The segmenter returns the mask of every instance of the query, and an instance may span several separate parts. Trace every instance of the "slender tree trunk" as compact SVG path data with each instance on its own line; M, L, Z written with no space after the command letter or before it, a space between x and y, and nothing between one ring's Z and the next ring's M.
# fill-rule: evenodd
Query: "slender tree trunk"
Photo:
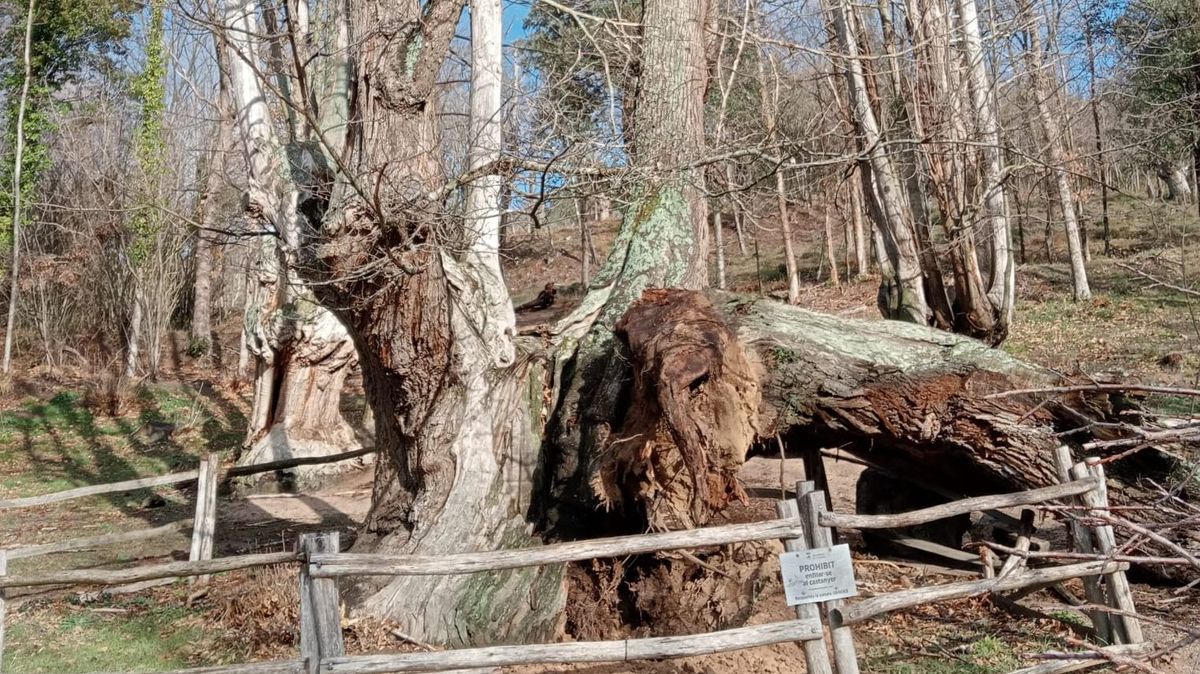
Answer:
M865 196L877 203L870 211L879 218L876 223L889 264L885 269L880 291L881 307L886 317L927 324L932 315L926 296L914 225L903 205L902 188L893 164L884 147L858 56L857 40L852 30L851 10L846 0L828 0L827 9L831 15L843 57L841 65L844 73L850 105L857 130L866 149L870 175L864 190Z
M739 201L736 197L732 201L734 225L740 255L744 257L748 254L743 228L743 216ZM731 186L735 184L733 169L732 164L726 163L725 170L726 184Z
M783 240L785 268L788 281L788 303L793 304L799 303L800 291L800 278L791 233L790 217L783 168L778 166L775 171L775 189L780 227ZM778 72L774 70L775 66L774 60L760 47L757 61L758 67L761 110L768 141L777 133L776 123L779 88ZM774 93L773 97L767 92L766 62L770 62L773 71Z
M1011 322L1015 304L1015 266L1012 253L1012 233L1008 209L1004 172L1004 150L1001 143L999 124L992 98L993 87L985 66L975 0L957 0L959 25L963 36L962 46L966 59L966 73L979 140L982 144L982 169L984 201L991 256L988 296L999 320L997 331L1005 335Z
M723 226L721 209L719 203L713 213L714 244L716 257L717 288L722 289L726 289L726 263L724 249Z
M1034 16L1031 0L1021 0L1021 13L1025 18L1028 31L1028 46L1025 55L1032 86L1032 93L1037 105L1037 115L1046 143L1046 159L1053 176L1066 233L1074 300L1079 301L1090 299L1091 295L1080 234L1066 162L1062 150L1062 132L1058 120L1050 109L1049 99L1050 93L1043 61L1040 23Z
M589 241L588 228L580 206L579 199L574 199L573 202L576 220L580 235L580 260L581 288L586 289L590 282L591 272L590 268L591 262L591 257L589 247Z
M233 114L228 82L228 56L219 35L214 34L217 55L219 87L217 106L218 116L217 135L208 160L206 182L200 199L201 225L196 234L192 316L191 321L191 344L189 348L193 355L208 355L212 345L212 272L213 250L217 238L216 231L219 212L219 195L226 176L227 154L233 143Z
M870 272L869 252L870 244L867 238L864 226L861 178L857 166L852 169L851 177L848 183L850 217L852 225L856 278L861 279L865 278Z
M135 275L133 297L131 298L128 322L125 361L123 372L126 381L136 375L140 354L140 348L144 319L142 290L140 282Z
M825 256L829 263L830 275L830 283L835 287L840 286L840 280L837 266L838 262L835 250L831 211L832 207L829 203L833 199L829 198L824 209L824 234Z
M1085 18L1085 38L1088 55L1089 81L1089 105L1092 117L1096 155L1096 168L1101 194L1102 224L1104 251L1106 256L1111 254L1108 186L1108 179L1103 134L1099 109L1099 102L1096 86L1097 73L1096 68L1096 57L1092 24L1092 18Z
M13 183L13 209L11 225L12 244L10 278L10 295L6 323L3 360L0 370L6 375L11 374L12 350L15 339L15 318L19 299L19 273L23 191L22 186L22 174L25 138L24 133L24 125L32 74L31 48L35 7L35 0L30 0L27 9L23 55L23 76L15 135Z

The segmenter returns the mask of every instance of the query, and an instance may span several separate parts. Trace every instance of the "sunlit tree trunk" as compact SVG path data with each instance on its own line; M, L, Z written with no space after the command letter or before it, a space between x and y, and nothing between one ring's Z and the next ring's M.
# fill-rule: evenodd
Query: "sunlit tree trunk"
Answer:
M189 348L193 355L207 355L212 348L212 265L219 211L219 196L226 177L227 154L233 145L233 114L228 81L228 56L219 35L214 34L217 55L219 87L216 107L218 115L217 133L206 168L206 181L200 198L201 218L200 229L196 232L194 253L195 259L192 314L190 327L191 341Z
M7 315L3 359L0 369L6 375L11 373L12 351L15 335L15 320L19 294L19 275L22 211L23 203L22 174L25 141L24 124L32 76L31 50L35 8L35 0L30 0L27 7L23 54L23 77L15 132L13 180L12 192L13 206L10 235L11 239L10 292Z
M270 111L250 55L256 54L257 25L251 2L230 5L225 19L233 26L224 37L232 52L229 56L229 77L248 173L248 194L252 212L267 232L261 240L255 285L244 322L248 349L255 357L254 395L244 448L237 459L240 466L289 458L323 456L349 451L360 446L355 433L340 413L340 396L346 378L355 361L355 349L343 324L326 309L317 303L296 272L305 224L299 187L291 180L281 146L273 129ZM298 469L291 478L299 488L313 486L326 474L346 469L348 465L329 464Z
M1015 303L1015 264L1012 252L1012 234L1008 208L1004 164L1004 149L1001 143L1000 128L992 97L993 86L985 65L975 0L957 0L959 25L962 35L962 47L966 61L966 77L971 98L976 132L981 145L984 215L991 259L987 296L996 314L997 324L995 331L1001 335L1005 335L1011 322Z
M1074 300L1079 301L1090 299L1091 295L1069 175L1062 148L1062 131L1058 120L1052 112L1049 101L1049 84L1043 60L1040 22L1033 13L1031 0L1021 0L1021 14L1025 18L1028 37L1028 47L1024 53L1031 82L1032 93L1037 105L1037 115L1046 144L1045 149L1046 161L1053 174L1054 186L1066 233Z
M924 281L913 221L904 206L902 188L894 164L883 145L878 123L867 90L849 5L845 0L827 0L826 9L831 18L842 54L841 65L857 134L861 135L870 172L864 175L864 194L873 204L869 210L875 218L888 265L884 268L880 294L880 308L887 317L925 324L931 319L932 313L926 299Z

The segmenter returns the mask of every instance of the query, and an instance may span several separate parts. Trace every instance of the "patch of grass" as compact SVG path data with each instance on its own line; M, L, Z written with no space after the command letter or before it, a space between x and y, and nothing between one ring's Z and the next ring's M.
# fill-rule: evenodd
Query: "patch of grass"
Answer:
M1020 659L1009 645L991 634L979 638L964 648L947 651L940 655L924 652L917 655L888 655L872 654L868 656L865 670L879 674L999 674L1010 671L1020 666Z
M5 657L6 673L41 672L46 674L97 671L150 671L194 665L199 660L210 663L226 660L233 654L222 652L220 635L208 631L195 612L177 605L158 606L143 598L97 607L68 606L61 604L18 611L11 615Z

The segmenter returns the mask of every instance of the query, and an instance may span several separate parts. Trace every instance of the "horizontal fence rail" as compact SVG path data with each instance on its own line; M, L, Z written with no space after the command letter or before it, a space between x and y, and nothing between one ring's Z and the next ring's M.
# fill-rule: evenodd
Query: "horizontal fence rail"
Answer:
M1083 494L1094 490L1100 484L1095 478L1086 478L1067 483L1014 493L968 498L941 505L903 513L880 515L865 515L823 512L820 517L820 525L835 528L880 529L899 528L922 524L959 515L988 510L1034 504Z
M156 527L125 532L75 538L51 543L21 546L7 550L9 559L18 559L79 550L130 542L149 540L189 529L194 521L189 518Z
M21 508L43 505L95 495L137 490L151 487L182 483L196 480L200 474L197 469L158 476L135 479L111 483L81 487L43 495L11 499L0 499L0 510L6 509Z
M840 624L852 625L889 612L928 603L968 597L994 592L1016 590L1038 585L1050 584L1078 577L1088 577L1126 571L1130 565L1122 562L1094 561L1085 563L1025 571L996 578L918 588L871 597L833 611L834 621Z
M434 652L336 657L321 660L321 671L343 674L379 674L391 672L425 672L521 665L596 662L619 662L703 655L796 641L820 640L824 631L818 620L792 620L762 625L724 630L705 634L607 641L485 647Z
M184 483L197 480L201 472L193 470L76 488L35 496L7 499L0 499L0 510L39 506L96 495L122 492L167 485ZM308 465L316 465L343 461L375 453L377 449L372 447L332 455L286 459L264 463L233 467L221 472L219 477L223 480Z
M331 577L356 575L435 575L464 574L502 570L687 548L796 537L804 530L800 519L778 519L762 522L728 525L688 530L604 538L518 549L433 556L387 555L352 553L325 553L311 555L313 577Z
M85 584L98 585L116 585L163 578L182 578L263 566L302 562L302 556L294 552L280 552L232 556L196 561L176 562L114 570L96 569L77 569L18 576L0 576L0 588Z

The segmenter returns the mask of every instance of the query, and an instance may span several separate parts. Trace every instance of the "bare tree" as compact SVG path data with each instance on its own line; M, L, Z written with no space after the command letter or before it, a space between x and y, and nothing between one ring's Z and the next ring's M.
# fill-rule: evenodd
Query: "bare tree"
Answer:
M17 311L19 292L19 274L21 229L23 186L21 180L24 149L24 127L26 108L28 103L31 74L31 51L35 5L35 0L30 0L26 12L26 22L23 55L23 77L16 128L14 158L13 209L11 225L12 248L10 274L10 292L4 346L3 362L0 369L6 375L11 373L12 348L14 339L15 316Z
M1046 68L1044 64L1041 34L1041 23L1034 12L1031 0L1020 0L1020 11L1025 25L1027 42L1025 52L1025 58L1031 85L1031 92L1037 106L1037 116L1045 144L1044 151L1048 168L1053 172L1054 186L1066 232L1074 299L1079 302L1091 297L1075 206L1075 200L1071 189L1070 180L1062 148L1062 130L1049 102L1050 90Z

